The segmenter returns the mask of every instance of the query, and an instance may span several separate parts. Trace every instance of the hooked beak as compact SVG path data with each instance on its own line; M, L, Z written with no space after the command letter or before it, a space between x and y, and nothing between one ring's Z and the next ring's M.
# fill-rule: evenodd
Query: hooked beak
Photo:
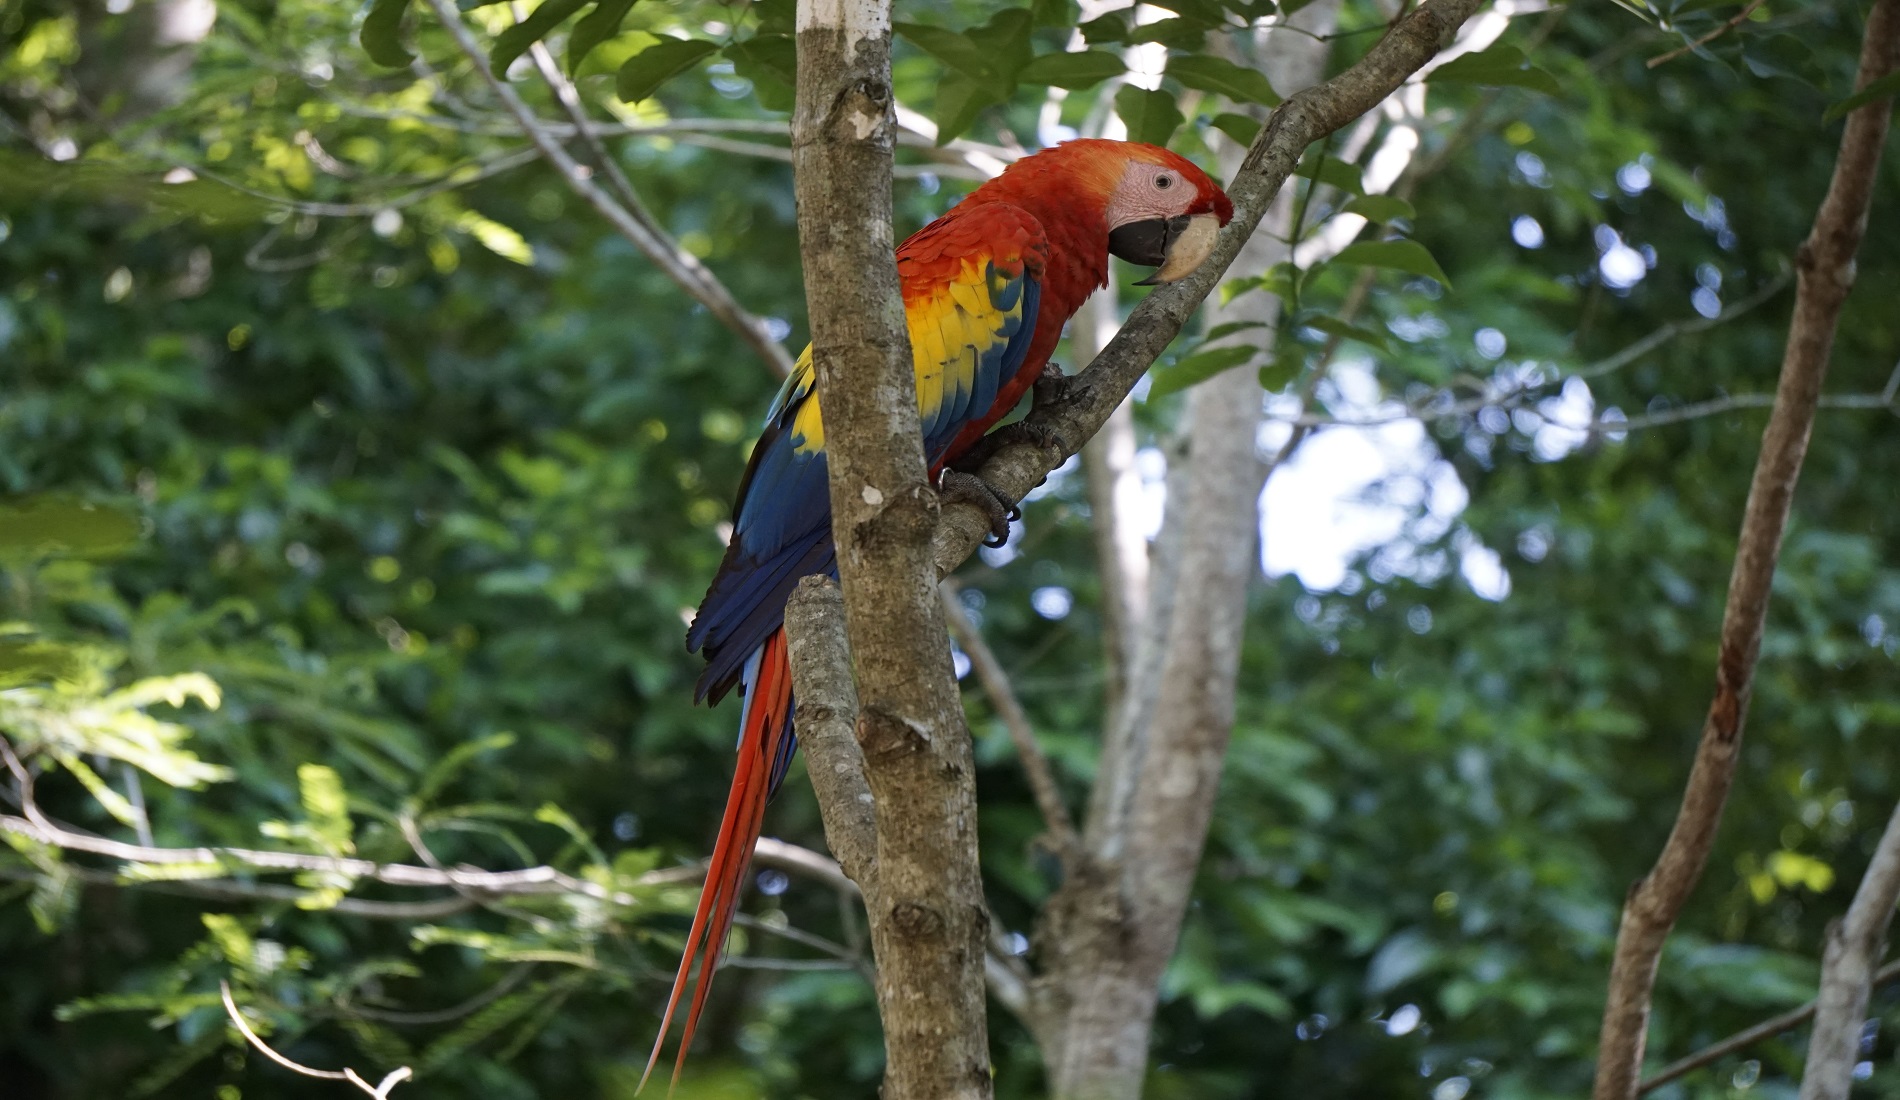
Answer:
M1212 213L1134 222L1117 227L1109 234L1109 250L1111 254L1135 264L1159 268L1153 275L1138 281L1133 285L1146 286L1177 281L1191 273L1211 254L1220 228L1219 218Z

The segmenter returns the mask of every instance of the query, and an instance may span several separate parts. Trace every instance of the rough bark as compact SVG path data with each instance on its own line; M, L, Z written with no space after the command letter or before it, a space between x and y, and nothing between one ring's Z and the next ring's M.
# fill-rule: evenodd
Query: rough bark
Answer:
M1862 1031L1875 972L1896 903L1900 901L1900 806L1895 807L1845 918L1829 925L1814 1023L1800 1093L1801 1100L1847 1100L1853 1080L1853 1069L1860 1057Z
M1797 296L1775 400L1748 496L1721 629L1715 692L1702 730L1678 816L1654 868L1632 887L1623 911L1608 987L1593 1096L1597 1100L1626 1100L1637 1095L1653 987L1664 943L1706 863L1735 771L1776 561L1824 380L1838 318L1854 278L1854 258L1862 238L1891 110L1890 99L1866 103L1848 117L1832 179L1797 261ZM1863 88L1900 66L1900 0L1878 0L1868 19L1856 88Z
M1039 988L1061 1023L1054 1049L1047 1051L1055 1096L1080 1100L1116 1100L1140 1096L1160 981L1178 939L1211 817L1232 722L1247 589L1258 568L1258 501L1265 472L1257 447L1263 397L1252 371L1235 370L1203 383L1190 392L1183 447L1171 467L1161 569L1172 579L1166 603L1145 621L1130 697L1108 739L1082 858L1050 907L1043 933L1049 969ZM1303 32L1274 33L1265 44L1266 67L1283 88L1304 90L1322 77L1337 2L1324 0L1301 10L1293 21ZM1265 217L1269 231L1250 238L1237 263L1244 272L1262 271L1285 257L1293 207L1291 191L1283 192ZM1257 294L1211 310L1208 321L1277 321L1277 298ZM1270 326L1237 339L1269 339Z
M793 125L795 183L818 394L825 414L834 536L860 705L856 728L876 816L876 900L868 911L887 1056L885 1098L986 1098L991 1094L983 980L987 923L977 866L974 783L971 747L953 675L930 550L939 507L922 455L914 382L894 260L890 189L895 123L889 64L890 29L888 0L800 0L797 10L798 83Z
M805 577L787 602L785 622L796 701L794 719L796 734L808 757L808 773L821 812L828 848L868 901L875 893L876 844L874 800L865 777L864 757L855 736L859 710L840 588L826 576Z

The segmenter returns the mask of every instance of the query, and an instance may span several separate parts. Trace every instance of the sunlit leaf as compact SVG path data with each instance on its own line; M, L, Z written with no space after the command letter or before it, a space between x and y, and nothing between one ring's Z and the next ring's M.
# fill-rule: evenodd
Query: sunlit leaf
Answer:
M1248 102L1270 107L1277 106L1282 100L1271 86L1266 76L1260 72L1211 55L1173 56L1168 62L1166 74L1188 87L1221 95L1237 102Z
M139 534L138 517L119 509L88 502L48 496L0 501L0 560L56 555L101 555L121 552L135 544Z
M524 19L509 27L497 36L490 52L490 64L497 73L505 71L513 61L587 4L589 0L545 0Z
M567 48L567 65L570 73L578 73L581 64L591 52L603 42L619 34L621 25L637 0L597 0L594 9L579 21L570 33Z

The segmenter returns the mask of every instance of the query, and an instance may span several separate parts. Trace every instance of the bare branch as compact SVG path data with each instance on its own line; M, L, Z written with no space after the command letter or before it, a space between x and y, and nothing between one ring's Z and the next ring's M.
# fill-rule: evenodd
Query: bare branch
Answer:
M1874 964L1882 952L1886 932L1900 897L1900 806L1895 807L1844 919L1830 923L1827 933L1816 1011L1800 1093L1801 1100L1847 1100L1852 1084L1854 1066L1860 1057L1861 1037L1874 976Z
M1761 1022L1668 1065L1645 1079L1638 1086L1638 1095L1648 1093L1693 1071L1708 1065L1758 1042L1795 1029L1815 1015L1816 1001L1809 1001L1804 1005ZM1900 960L1887 964L1874 974L1871 985L1875 987L1887 984L1900 977Z
M945 581L942 588L942 607L951 633L970 660L972 667L1015 746L1021 764L1057 851L1066 859L1075 852L1078 842L1075 827L1061 796L1049 759L1043 752L1027 716L1002 665L960 603L955 582Z
M336 1071L319 1070L297 1063L274 1050L250 1028L235 1001L228 982L220 981L221 998L232 1023L252 1046L274 1062L302 1076L313 1078L348 1081L376 1100L387 1100L390 1090L414 1075L410 1067L400 1067L386 1075L379 1084L372 1086L352 1068Z
M1726 33L1750 18L1766 0L1750 0L1742 10L1718 27L1681 47L1659 56L1651 58L1646 64L1647 68L1653 69L1669 61L1698 49Z
M1635 1096L1642 1068L1653 986L1664 943L1706 863L1735 771L1777 558L1825 377L1840 311L1849 292L1891 111L1891 101L1883 98L1862 105L1848 117L1830 186L1798 258L1797 296L1777 392L1748 496L1721 631L1715 694L1705 721L1678 816L1654 868L1633 886L1624 908L1611 971L1593 1095L1596 1100L1627 1100ZM1864 88L1900 66L1900 0L1877 0L1868 19L1856 87Z
M676 283L744 341L781 377L791 373L791 358L766 329L763 321L747 312L703 264L654 227L622 205L591 180L592 173L576 162L550 133L512 87L493 72L486 53L461 18L453 0L427 0L474 69L517 122L521 130L573 191L595 208L608 222Z

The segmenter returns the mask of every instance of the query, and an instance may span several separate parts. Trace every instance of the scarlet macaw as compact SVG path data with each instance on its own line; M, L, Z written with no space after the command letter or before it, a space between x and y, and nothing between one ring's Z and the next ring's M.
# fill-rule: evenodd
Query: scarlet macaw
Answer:
M913 354L925 453L934 478L970 449L1041 378L1068 319L1093 291L1107 282L1109 255L1159 269L1147 283L1177 280L1200 266L1233 211L1228 197L1195 165L1166 149L1139 143L1092 139L1070 141L1018 161L901 244L896 259ZM782 781L795 749L792 694L783 617L790 591L806 575L836 573L829 509L825 440L809 347L773 403L742 480L729 548L687 635L688 649L706 654L695 697L716 702L737 684L743 696L737 768L691 930L646 1072L650 1075L696 957L705 950L673 1073L677 1082L732 920L767 802ZM999 535L1008 523L997 508Z

